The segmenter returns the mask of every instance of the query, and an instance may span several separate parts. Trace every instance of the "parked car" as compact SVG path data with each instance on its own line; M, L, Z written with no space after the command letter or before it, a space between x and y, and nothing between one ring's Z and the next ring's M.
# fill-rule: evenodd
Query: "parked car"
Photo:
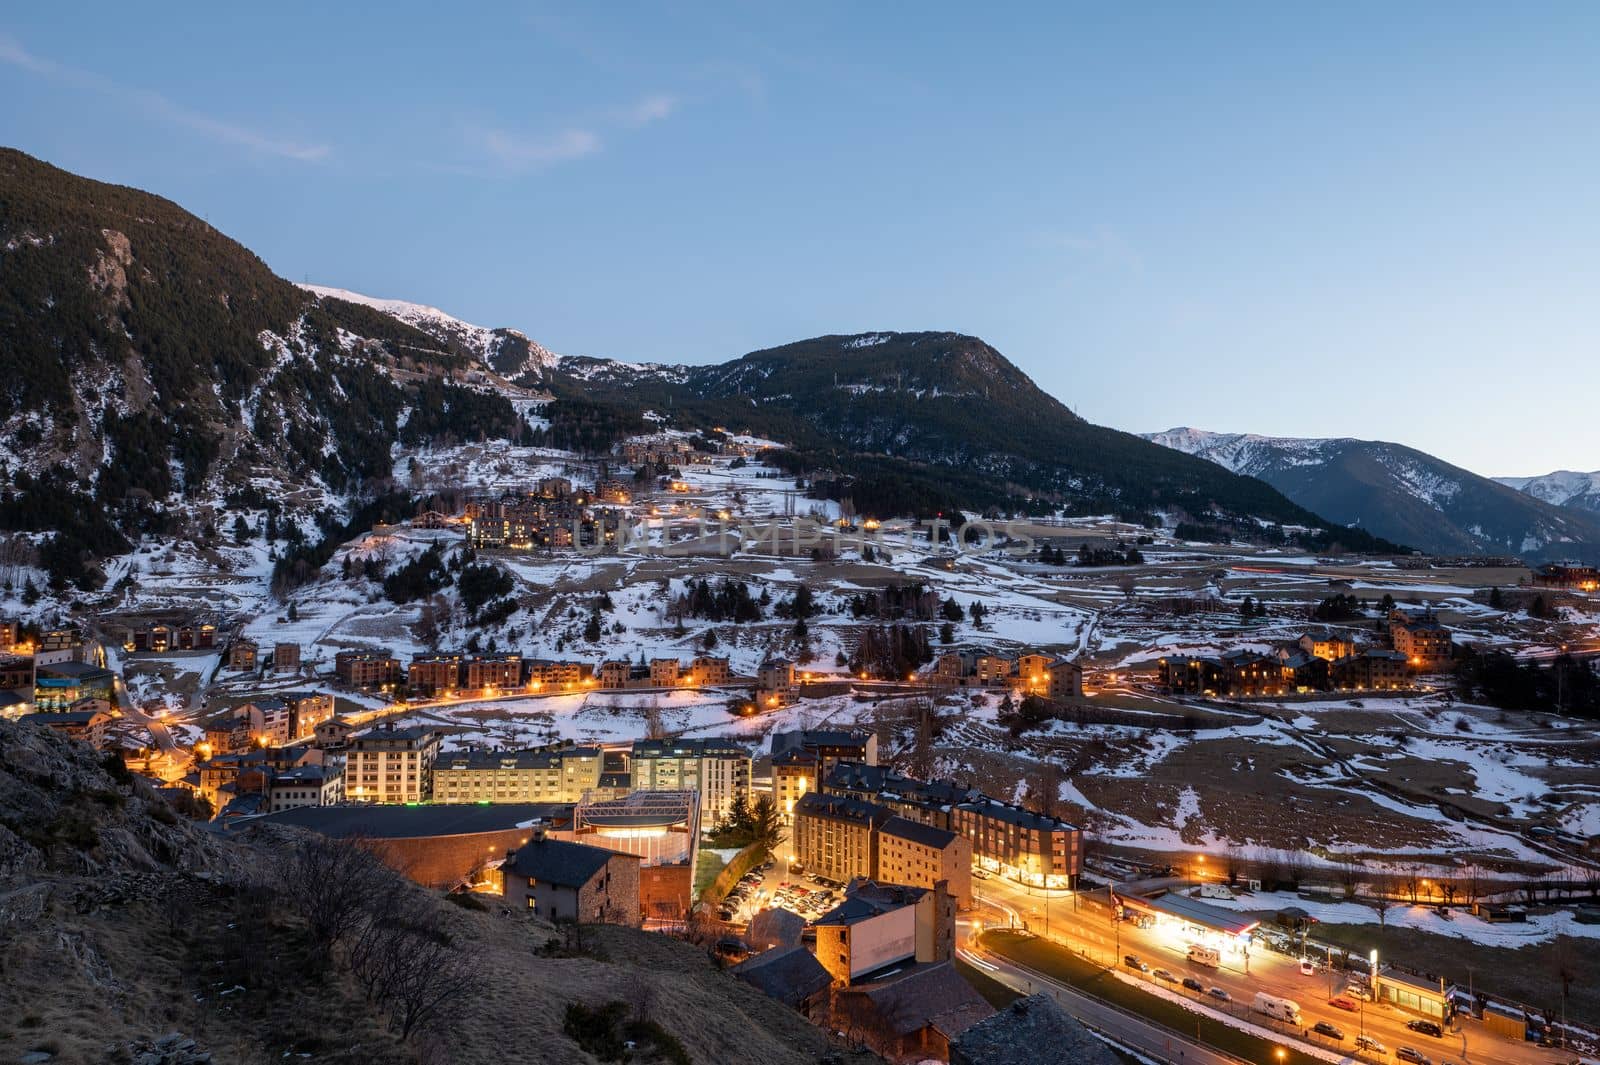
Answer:
M1219 1001L1226 1002L1232 1001L1231 994L1225 989L1218 987L1211 987L1206 994Z
M1152 975L1155 979L1170 983L1178 983L1178 978L1169 971L1163 968L1158 968L1153 971Z
M1341 1041L1345 1038L1343 1031L1328 1021L1319 1021L1312 1026L1312 1031L1327 1038L1337 1041Z
M1342 993L1346 996L1361 1001L1372 1001L1372 995L1370 990L1364 985L1356 983L1349 983Z
M1341 995L1329 1000L1329 1005L1342 1010L1353 1012L1357 1011L1359 1007L1357 1001L1349 997Z
M1443 1031L1440 1025L1434 1021L1422 1019L1416 1019L1407 1022L1406 1027L1411 1031L1431 1036L1435 1038L1442 1038Z
M1431 1059L1412 1047L1402 1046L1396 1050L1397 1061L1409 1063L1409 1065L1432 1065Z
M1196 993L1203 993L1204 989L1204 985L1197 979L1191 976L1185 976L1182 981L1183 987Z
M1123 962L1126 967L1142 973L1147 973L1150 971L1148 966L1139 959L1136 955L1129 954L1124 957Z
M1363 1050L1376 1055L1387 1055L1387 1048L1382 1042L1370 1036L1359 1035L1354 1042L1358 1050Z

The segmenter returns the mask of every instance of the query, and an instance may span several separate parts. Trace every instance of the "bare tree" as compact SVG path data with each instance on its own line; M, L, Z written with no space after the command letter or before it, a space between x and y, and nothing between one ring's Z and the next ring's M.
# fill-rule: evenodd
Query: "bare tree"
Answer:
M404 1041L453 1011L453 1007L475 995L481 987L481 976L469 957L440 932L430 934L408 930L391 940L392 976L389 982L387 1000L392 1026Z
M292 906L308 925L324 963L335 946L344 940L362 924L372 899L380 895L397 878L362 839L337 840L306 833L292 843L279 871L280 883Z
M1394 904L1392 893L1394 888L1393 875L1386 869L1380 869L1371 877L1372 890L1371 903L1378 915L1381 929L1386 928L1386 914Z
M1046 817L1055 817L1060 796L1061 776L1059 768L1048 756L1040 762L1030 789L1031 804L1038 813Z
M1482 866L1475 861L1469 861L1462 871L1461 879L1461 886L1469 905L1475 906L1484 893L1484 872Z
M1243 852L1239 844L1230 839L1223 847L1223 869L1229 884L1237 882L1243 867Z
M1405 867L1404 887L1411 904L1416 905L1418 901L1422 867L1417 863L1411 863Z
M1337 874L1346 897L1353 897L1356 893L1363 874L1364 868L1359 858L1352 854L1342 854L1338 859Z

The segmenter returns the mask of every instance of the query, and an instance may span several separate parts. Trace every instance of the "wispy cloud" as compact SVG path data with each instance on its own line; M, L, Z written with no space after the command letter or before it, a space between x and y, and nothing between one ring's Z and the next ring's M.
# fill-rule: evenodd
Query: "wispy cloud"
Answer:
M677 109L679 102L676 97L662 92L645 96L623 111L622 119L625 124L637 127L665 119L673 114Z
M665 120L678 110L680 99L668 93L653 93L641 97L628 105L594 112L590 119L552 133L525 133L497 125L473 124L465 129L465 141L479 159L478 167L469 164L456 168L463 172L482 170L484 160L490 169L504 173L533 173L595 155L605 150L614 132L634 129Z
M255 152L301 161L317 161L330 155L329 146L287 140L191 109L158 92L124 85L97 73L63 64L30 52L13 37L0 33L0 62L48 79L115 98L133 106L153 119L193 131L213 141L242 147Z
M477 132L476 139L484 152L503 167L515 170L535 170L589 156L601 150L603 143L599 133L585 128L572 128L547 137L527 137L500 129L484 129Z

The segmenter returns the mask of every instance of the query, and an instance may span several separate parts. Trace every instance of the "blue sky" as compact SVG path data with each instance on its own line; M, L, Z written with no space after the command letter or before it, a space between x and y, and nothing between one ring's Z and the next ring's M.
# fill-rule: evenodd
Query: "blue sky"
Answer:
M483 5L464 15L434 4L252 6L12 5L0 19L0 141L88 175L166 194L252 248L282 275L436 305L479 324L517 326L556 351L645 360L711 362L807 336L881 329L953 329L982 336L1088 419L1137 432L1179 425L1290 435L1348 435L1399 440L1489 475L1600 468L1600 203L1600 6L1577 4L1056 4Z

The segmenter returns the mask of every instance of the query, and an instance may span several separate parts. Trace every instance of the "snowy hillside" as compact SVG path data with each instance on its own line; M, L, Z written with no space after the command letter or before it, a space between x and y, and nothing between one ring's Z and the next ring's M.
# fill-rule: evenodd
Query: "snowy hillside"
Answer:
M1558 504L1595 487L1593 482L1552 485L1546 494L1531 487L1535 481L1589 477L1585 474L1558 475L1530 480L1530 487L1483 477L1401 444L1345 438L1283 438L1181 427L1144 435L1147 440L1208 460L1236 473L1262 479L1295 502L1326 517L1432 554L1481 553L1536 558L1600 554L1600 524L1590 515Z
M1272 437L1254 434L1212 432L1188 427L1180 427L1158 433L1142 434L1152 442L1214 462L1234 472L1249 476L1258 476L1266 469L1287 465L1311 465L1324 461L1324 453L1331 445L1356 443L1348 438L1329 439Z
M298 286L322 298L331 298L372 308L441 340L458 345L474 354L494 371L515 380L526 375L541 376L558 362L558 356L517 330L485 327L466 322L432 306L405 301L372 297L348 290L318 285L302 284Z
M1588 472L1562 470L1541 476L1531 477L1496 477L1496 481L1554 505L1570 507L1600 513L1600 471Z

